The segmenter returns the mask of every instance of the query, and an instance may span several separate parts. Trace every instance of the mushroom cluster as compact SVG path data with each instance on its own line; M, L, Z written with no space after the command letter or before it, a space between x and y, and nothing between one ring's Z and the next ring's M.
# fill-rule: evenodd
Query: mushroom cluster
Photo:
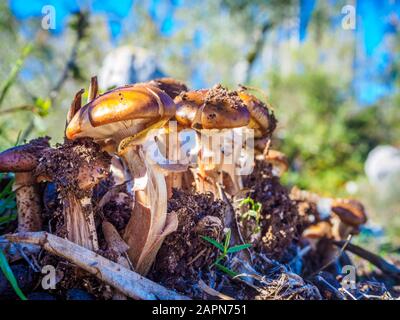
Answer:
M280 184L279 179L289 168L289 161L283 153L270 149L271 137L277 123L272 108L242 87L238 90L228 90L219 84L209 89L191 90L182 82L169 78L164 78L117 88L99 95L97 77L92 77L87 103L82 105L83 88L76 95L67 114L64 143L51 148L48 138L38 139L0 153L0 172L15 172L15 189L18 209L18 232L50 231L85 249L102 254L102 242L113 251L115 263L143 275L148 274L166 237L172 233L186 231L186 235L175 234L169 238L164 249L159 252L162 259L178 242L181 250L173 254L174 264L165 269L172 273L184 273L185 268L178 265L187 250L197 263L193 265L207 266L207 257L197 258L203 252L215 252L202 248L203 241L198 235L213 235L222 241L224 228L233 228L229 245L242 245L244 241L252 242L255 252L270 257L280 257L294 241L306 240L313 244L322 239L343 240L358 231L360 226L366 222L365 210L357 200L330 199L330 215L325 217L318 210L319 195L294 190L291 194ZM43 225L43 200L37 186L44 183L55 185L55 195L62 220L61 228L55 230ZM256 217L252 224L238 221L245 215L235 205L253 193L263 210L248 209ZM187 193L213 194L202 206L198 206L193 197L186 207L182 200ZM207 208L183 224L178 215L200 207ZM113 218L110 203L130 212L122 217ZM218 211L221 202L233 210ZM124 296L125 291L117 290L115 296ZM176 206L175 210L168 210L168 203ZM250 176L253 168L260 170ZM246 260L251 261L250 254L246 254ZM180 190L178 202L177 194L174 189ZM211 214L208 210L219 207Z

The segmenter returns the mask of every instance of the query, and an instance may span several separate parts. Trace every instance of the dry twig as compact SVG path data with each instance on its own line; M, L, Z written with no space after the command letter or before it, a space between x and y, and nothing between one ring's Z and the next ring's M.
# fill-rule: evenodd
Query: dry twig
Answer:
M34 244L39 245L50 253L66 259L95 276L102 281L112 286L127 296L135 299L154 300L158 299L167 300L188 300L188 298L162 286L101 256L83 247L77 245L67 240L45 232L28 232L9 235L5 236L10 242Z

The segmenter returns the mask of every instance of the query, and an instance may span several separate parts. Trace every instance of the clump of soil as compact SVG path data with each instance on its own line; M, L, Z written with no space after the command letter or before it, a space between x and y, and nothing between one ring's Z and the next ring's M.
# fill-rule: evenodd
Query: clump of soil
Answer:
M257 242L253 240L254 249L259 252L265 253L268 257L279 260L283 258L287 248L299 237L304 222L297 209L294 202L290 199L288 191L285 187L280 184L280 179L272 174L272 166L264 161L256 160L255 167L251 175L244 177L244 186L253 190L250 195L252 199L262 204L262 209L259 223L260 229L260 236Z
M246 107L236 91L230 91L223 87L223 86L219 84L208 90L206 95L205 102L207 104L212 104L217 106L221 105L221 102L228 102L228 104L231 108L236 110L242 108L246 108Z
M102 213L106 220L113 224L117 230L121 233L124 229L128 223L130 218L133 207L134 200L130 194L120 192L102 207Z
M202 269L212 264L215 260L219 250L201 238L201 236L207 236L221 242L223 237L223 218L225 210L225 204L219 200L215 200L212 194L194 194L179 190L174 190L172 198L168 201L168 212L176 212L179 222L177 231L166 237L164 242L158 253L154 267L150 277L165 284L167 286L185 292L188 290L193 290L192 286L186 285L181 286L182 282L189 281L196 283L200 280L200 274Z
M63 207L62 201L71 197L78 199L87 197L91 198L93 192L93 188L99 181L100 177L106 178L109 172L108 169L111 163L111 157L106 153L101 151L99 145L89 138L83 138L72 141L68 140L63 144L59 145L55 148L49 148L43 151L43 154L39 161L39 165L35 171L35 175L43 180L52 181L46 186L44 200L49 202L44 204L46 216L50 221L50 231L62 237L66 237L66 232L64 224ZM86 206L81 208L86 211ZM80 188L83 184L86 188ZM54 197L57 197L57 201L54 201Z
M82 168L88 169L87 172L93 172L100 171L99 174L107 174L111 162L111 158L106 152L102 152L99 145L89 138L80 138L72 141L68 140L63 144L51 149L45 150L38 166L35 172L36 176L53 181L56 185L61 197L63 197L68 193L73 193L79 198L91 195L91 190L88 192L79 188ZM93 176L86 176L85 178L93 180L91 182L95 182Z

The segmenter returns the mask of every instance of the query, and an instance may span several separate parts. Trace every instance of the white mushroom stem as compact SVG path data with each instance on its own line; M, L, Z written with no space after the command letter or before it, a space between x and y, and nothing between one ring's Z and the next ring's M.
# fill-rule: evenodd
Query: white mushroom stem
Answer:
M178 224L176 215L167 215L167 189L165 179L163 173L150 164L142 147L143 146L130 146L123 152L123 158L127 165L134 180L135 203L130 220L125 230L123 238L129 247L128 255L134 266L136 271L141 274L147 274L165 237L169 234L177 229Z
M71 241L77 244L93 251L97 251L99 248L92 207L89 198L77 199L75 195L70 192L63 200L63 207L67 234L67 238Z
M198 167L191 169L194 179L197 192L202 193L212 192L216 199L220 197L217 187L217 183L223 184L223 179L221 170L221 165L222 157L219 130L206 130L204 129L197 132L196 136L197 152L197 166Z
M37 189L37 185L35 180L30 172L21 172L15 174L15 180L13 188L16 194L16 200L18 215L18 231L21 232L33 231L37 231L41 230L42 225L41 212L41 202L40 195Z
M156 283L101 256L87 249L73 243L69 241L45 232L32 232L28 233L23 233L8 235L7 238L10 242L40 245L44 249L50 253L65 259L90 273L106 283L112 286L127 296L134 299L153 300L159 299L164 300L189 300L189 298L183 296Z

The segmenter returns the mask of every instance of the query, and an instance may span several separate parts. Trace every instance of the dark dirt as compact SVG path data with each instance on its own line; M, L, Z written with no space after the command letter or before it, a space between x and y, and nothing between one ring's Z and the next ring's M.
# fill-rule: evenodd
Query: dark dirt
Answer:
M109 286L105 284L92 275L70 263L60 258L50 254L44 254L39 261L40 265L53 265L56 269L56 278L57 280L56 289L53 290L49 289L47 293L64 299L73 298L72 300L82 300L78 297L74 297L74 291L80 293L79 296L92 296L102 300L106 299L107 300L112 298L112 292Z
M100 150L100 146L93 142L93 140L85 138L72 141L67 141L63 144L56 147L44 150L43 154L39 161L39 165L35 171L36 176L48 181L43 193L45 226L48 226L49 231L63 237L67 236L64 228L64 222L62 201L72 195L78 199L92 195L94 187L99 183L100 179L106 179L111 161L110 156ZM86 173L83 176L82 172Z
M218 253L218 249L202 239L200 236L208 236L222 242L223 234L223 218L225 207L224 202L214 199L212 194L192 194L179 190L174 190L172 198L168 201L168 212L176 212L179 223L177 231L167 236L157 256L155 264L149 278L163 282L166 286L188 293L195 289L187 283L190 282L197 283L201 278L202 273L208 273L207 269L215 260Z
M208 90L205 99L205 104L221 105L221 102L228 102L228 104L232 109L236 110L241 109L246 107L236 91L230 91L223 87L223 86L219 84Z
M132 196L127 193L120 192L102 207L101 211L106 220L113 224L118 231L121 233L128 223L130 218L133 207L133 200Z
M97 184L93 177L94 173L107 175L111 160L110 156L106 153L100 150L100 146L94 143L92 139L84 138L71 141L66 141L63 145L59 145L55 148L45 150L39 161L39 165L35 172L36 176L43 177L47 180L53 181L56 185L59 196L63 197L69 193L73 193L77 198L81 198L90 195L92 190L83 190L78 187L81 182L79 178L83 168L93 173L84 177L90 179L93 184Z
M16 264L11 266L11 269L17 281L22 292L29 292L34 287L37 277L34 272L31 268L23 264ZM0 270L0 300L17 299L19 298L14 291L10 284L2 272Z
M279 259L284 258L284 254L293 241L297 241L304 225L304 219L299 213L294 202L290 199L288 191L284 186L282 186L278 177L272 175L272 166L264 161L256 160L256 164L252 174L244 178L244 186L253 190L250 197L256 201L261 203L262 207L260 223L261 235L261 241L253 241L254 247L256 251L264 253L270 258Z

